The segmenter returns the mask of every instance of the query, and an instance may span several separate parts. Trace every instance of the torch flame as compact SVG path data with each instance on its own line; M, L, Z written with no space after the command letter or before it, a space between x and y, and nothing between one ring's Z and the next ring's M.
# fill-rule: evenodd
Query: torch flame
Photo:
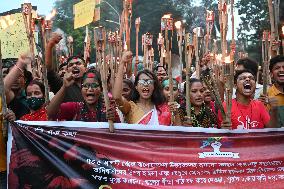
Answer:
M45 20L52 20L53 16L54 18L57 12L56 9L53 9L49 15L47 15Z
M232 63L233 61L231 58L230 54L229 56L226 56L224 60L224 63Z
M221 63L222 61L222 54L218 54L217 53L216 58L217 63Z
M175 21L175 25L176 29L180 29L181 27L181 23L182 25L181 21L177 21L176 23Z
M284 26L282 26L282 35L284 35Z
M167 19L171 18L171 15L173 14L165 14L165 16L164 14L162 18Z

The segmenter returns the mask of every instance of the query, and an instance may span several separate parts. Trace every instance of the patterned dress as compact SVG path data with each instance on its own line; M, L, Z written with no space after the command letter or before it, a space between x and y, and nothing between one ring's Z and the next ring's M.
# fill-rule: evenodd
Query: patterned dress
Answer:
M217 128L217 118L213 111L209 108L207 107L203 104L198 114L195 114L195 108L193 107L191 107L191 116L192 126L195 127L212 128Z

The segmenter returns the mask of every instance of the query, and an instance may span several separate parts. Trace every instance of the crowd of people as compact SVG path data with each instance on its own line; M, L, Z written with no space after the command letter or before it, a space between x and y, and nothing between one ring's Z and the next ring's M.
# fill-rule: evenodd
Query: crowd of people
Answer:
M223 119L220 109L216 104L212 92L203 80L192 77L188 83L180 84L177 80L173 79L173 94L170 93L170 82L166 68L161 65L156 66L153 70L144 69L137 74L133 80L125 78L125 68L133 61L132 53L128 51L123 53L114 82L109 84L110 107L106 108L104 103L102 81L100 73L95 67L87 68L84 59L79 56L70 56L66 62L60 65L58 73L53 69L51 56L53 47L61 40L61 36L56 34L49 40L46 50L46 60L47 76L50 93L46 98L46 88L41 79L34 77L26 68L31 62L31 58L25 54L14 60L3 60L4 89L6 97L6 102L9 109L3 118L11 122L16 120L33 121L46 121L50 120L69 121L104 122L111 120L116 123L175 126L236 129L257 129L279 127L284 127L284 56L278 55L271 59L269 66L271 81L267 95L262 94L262 85L257 83L258 63L248 58L239 59L236 63L234 79L234 87L230 121ZM0 136L1 153L0 160L1 184L6 183L5 179L6 173L5 141L1 131ZM190 117L187 116L186 107L186 93L185 87L189 85ZM224 102L223 106L226 112L227 107ZM220 94L224 94L220 88ZM202 65L207 67L206 62ZM170 98L172 94L174 101ZM0 100L0 108L2 104Z

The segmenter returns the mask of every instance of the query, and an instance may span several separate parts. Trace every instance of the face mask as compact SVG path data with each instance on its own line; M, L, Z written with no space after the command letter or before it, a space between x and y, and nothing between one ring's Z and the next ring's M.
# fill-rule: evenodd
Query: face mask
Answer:
M41 98L31 97L32 98L28 98L27 101L28 107L32 110L38 110L45 102L45 98Z

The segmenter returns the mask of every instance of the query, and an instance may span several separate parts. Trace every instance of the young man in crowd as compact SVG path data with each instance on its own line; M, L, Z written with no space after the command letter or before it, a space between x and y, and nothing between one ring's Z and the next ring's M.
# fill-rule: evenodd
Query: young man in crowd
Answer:
M222 123L221 128L239 129L260 129L270 127L275 127L277 120L277 111L276 104L272 104L271 112L272 110L271 116L262 102L251 98L255 91L256 83L256 77L252 71L248 70L241 70L237 71L234 77L234 81L236 90L236 98L232 100L231 121L230 125L226 119L222 121L222 117L220 111L218 116ZM223 103L224 107L226 111L226 105L227 104Z
M80 102L84 100L82 96L81 91L82 77L86 70L86 67L84 59L78 56L72 56L67 59L67 72L72 73L72 77L74 78L75 82L67 89L63 102ZM59 74L54 71L52 67L52 50L55 45L62 39L61 35L54 33L51 39L49 40L46 51L46 64L48 81L50 85L50 90L55 94L59 91L63 84L63 81Z
M255 76L259 75L258 74L258 63L255 61L249 58L241 58L236 62L236 66L235 70L237 71L244 70L248 70L252 71ZM253 97L254 99L258 99L263 91L263 86L261 84L257 83L256 84L255 94L254 92ZM233 98L237 97L236 96L236 90L234 87L233 92Z
M270 70L270 74L273 84L268 90L268 97L267 101L269 110L272 111L271 103L276 103L278 111L278 121L277 123L278 127L284 127L284 56L282 55L278 55L271 59L270 62L269 68Z

